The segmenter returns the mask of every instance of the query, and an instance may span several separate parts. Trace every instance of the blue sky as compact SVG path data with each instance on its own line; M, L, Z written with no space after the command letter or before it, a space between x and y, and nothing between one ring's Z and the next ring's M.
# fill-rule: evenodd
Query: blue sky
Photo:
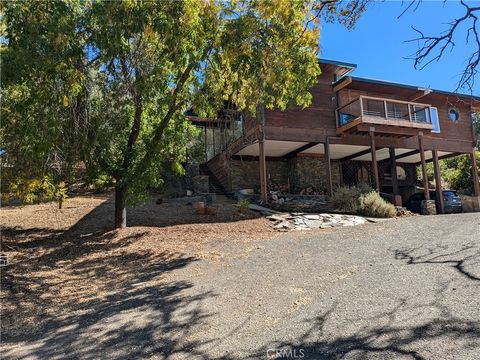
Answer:
M405 41L416 37L416 33L411 29L412 25L421 30L427 35L435 35L449 28L446 23L464 14L464 8L456 1L423 1L414 13L411 9L399 19L397 18L409 2L393 1L377 2L373 4L362 16L357 23L356 28L349 32L340 24L323 24L320 43L321 49L321 58L350 62L358 65L355 76L366 77L428 87L441 90L452 91L456 89L460 74L466 63L467 54L471 54L472 45L465 45L466 26L459 28L459 34L456 38L456 45L453 50L446 52L440 62L431 64L423 70L415 70L413 60L404 59L415 52L417 46L417 42L405 43ZM475 95L480 95L480 78L474 90Z

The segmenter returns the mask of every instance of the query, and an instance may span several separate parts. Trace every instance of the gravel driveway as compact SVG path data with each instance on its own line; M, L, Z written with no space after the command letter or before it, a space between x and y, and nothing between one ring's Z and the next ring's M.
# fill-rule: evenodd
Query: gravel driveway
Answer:
M29 338L19 338L5 344L4 357L105 359L109 358L194 359L474 359L480 358L480 214L460 214L443 216L403 218L354 227L312 232L289 232L270 240L245 243L216 243L213 249L223 256L194 262L164 274L164 281L155 288L143 288L140 280L84 319L54 328Z

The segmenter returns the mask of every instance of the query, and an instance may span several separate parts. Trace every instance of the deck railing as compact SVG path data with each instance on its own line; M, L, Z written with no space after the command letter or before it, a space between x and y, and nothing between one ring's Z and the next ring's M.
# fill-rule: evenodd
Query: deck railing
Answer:
M394 126L395 122L406 121L427 124L431 124L430 105L397 100L365 96L361 96L343 105L337 109L337 127L339 128L359 118L368 117L382 118L391 121Z

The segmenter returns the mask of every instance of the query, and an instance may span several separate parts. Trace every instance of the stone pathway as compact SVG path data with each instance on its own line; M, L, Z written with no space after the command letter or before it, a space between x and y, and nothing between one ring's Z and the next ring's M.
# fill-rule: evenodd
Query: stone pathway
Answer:
M304 230L319 229L323 229L335 227L352 226L364 224L369 221L365 218L353 215L331 214L324 213L318 214L290 213L285 213L281 214L273 214L266 217L270 220L274 222L273 228L280 231Z

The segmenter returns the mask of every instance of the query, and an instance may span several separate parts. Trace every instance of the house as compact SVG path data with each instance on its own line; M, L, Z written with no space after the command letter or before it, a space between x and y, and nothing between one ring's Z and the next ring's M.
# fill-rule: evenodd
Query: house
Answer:
M226 107L215 121L193 118L196 124L203 127L205 147L205 165L216 180L228 193L244 188L257 188L263 200L267 198L267 190L280 184L292 192L297 192L310 185L331 194L336 185L368 182L380 192L390 194L398 205L415 191L417 179L416 166L421 165L425 198L429 199L426 163L433 162L437 180L439 176L439 159L460 154L469 154L473 164L474 196L480 197L479 181L474 155L476 143L470 113L480 110L480 98L466 95L377 80L351 76L351 72L356 68L355 64L319 59L322 73L311 90L313 97L311 105L305 109L295 108L284 110L265 110L265 120L263 124L244 113L240 114ZM443 211L443 199L439 197L439 209ZM441 186L440 181L436 181L437 187Z

